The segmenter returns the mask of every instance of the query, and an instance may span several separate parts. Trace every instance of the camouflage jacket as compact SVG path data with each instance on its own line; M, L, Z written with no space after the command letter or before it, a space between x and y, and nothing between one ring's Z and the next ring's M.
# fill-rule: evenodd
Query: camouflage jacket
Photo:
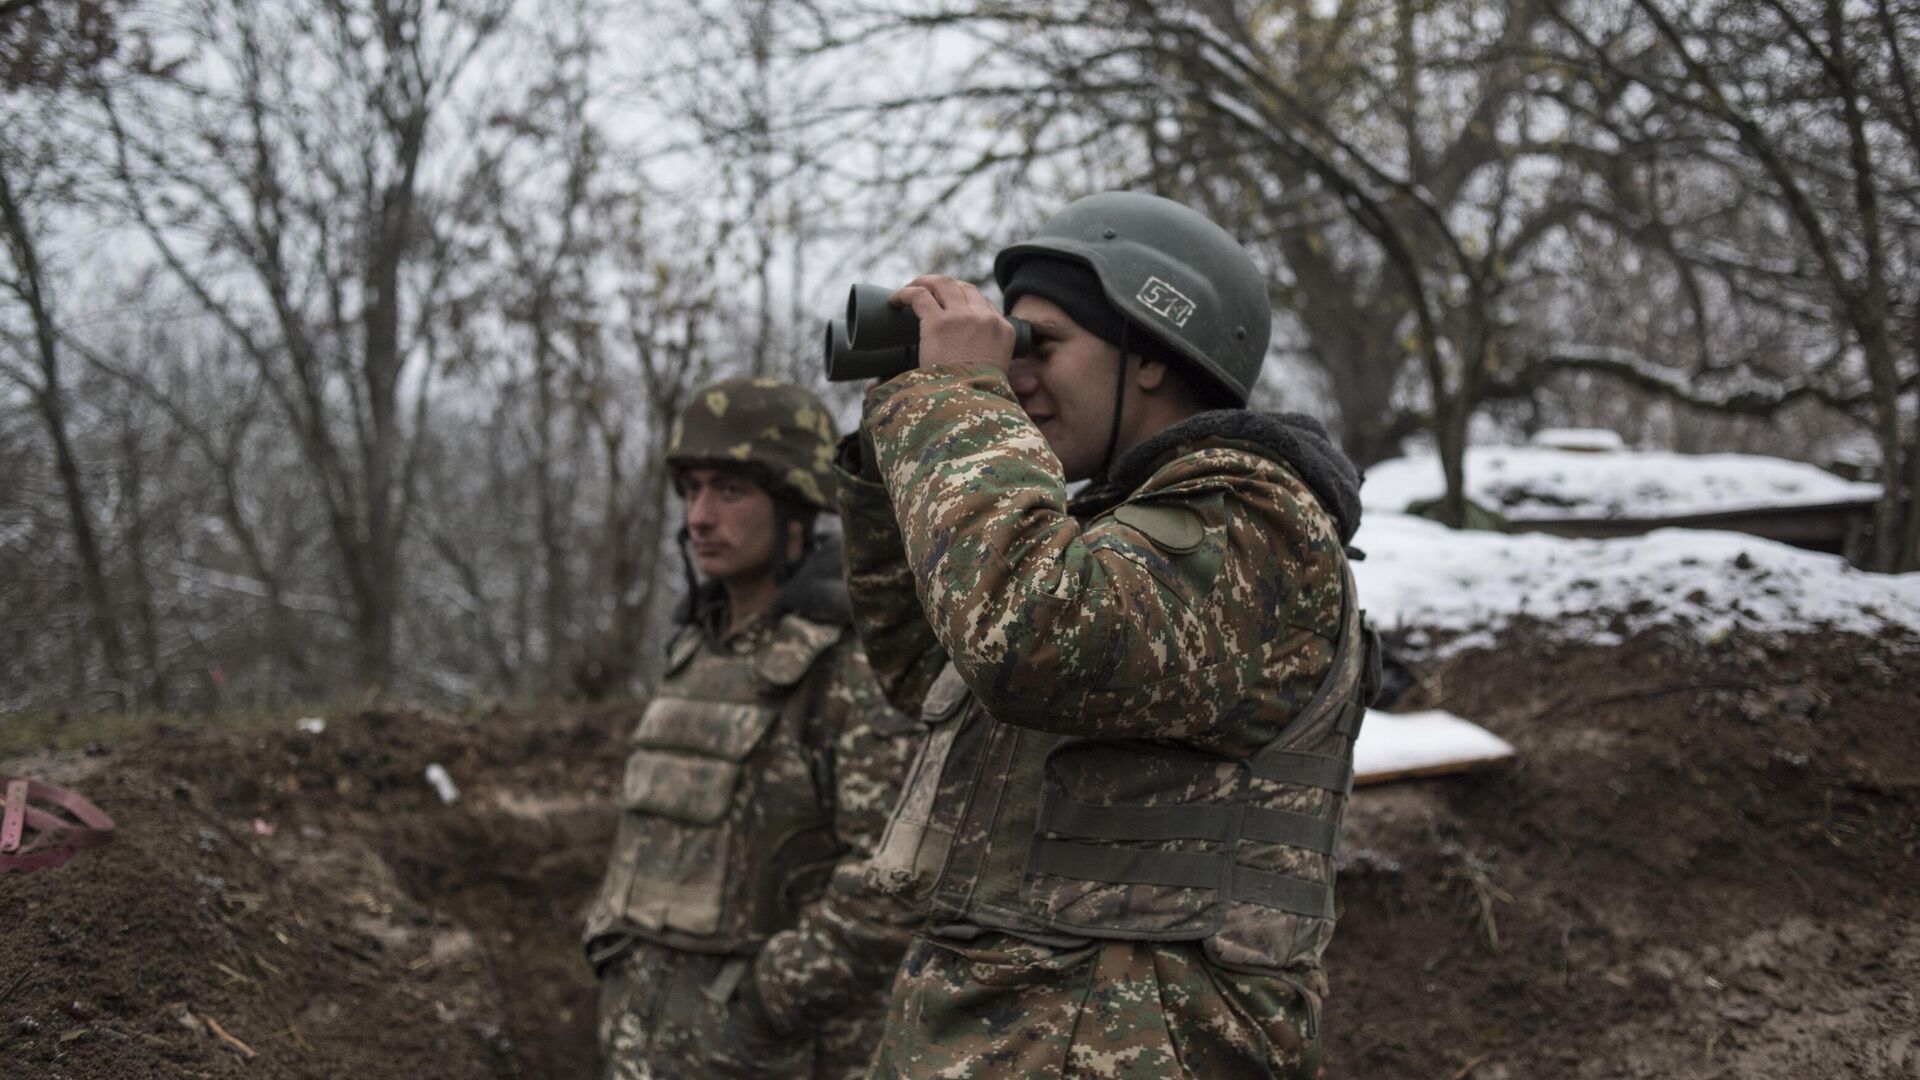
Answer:
M705 587L681 609L682 628L669 645L669 671L634 731L613 858L588 918L583 944L599 969L639 939L691 952L752 955L754 985L775 1026L788 1033L848 1013L876 1013L916 917L902 902L869 889L860 868L877 840L923 729L889 707L850 633L837 543L816 548L767 614L731 635L724 633L724 605L717 590Z
M966 936L985 928L1022 933L1036 941L1071 941L1061 930L1093 936L1205 940L1214 959L1257 971L1315 964L1332 930L1332 848L1350 779L1350 748L1360 712L1362 650L1338 647L1360 637L1343 546L1358 521L1357 474L1312 422L1237 412L1205 413L1134 448L1070 508L1057 460L993 366L958 364L906 373L869 393L858 455L842 447L839 481L856 623L880 681L899 708L920 710L935 727L884 842L913 824L919 851L898 862L888 850L875 866L932 908L936 931ZM1119 861L1232 859L1235 873L1306 899L1284 901L1289 919L1234 915L1209 889L1124 883L1154 879L1090 875L1110 884L1061 880L1035 853L1060 839L1046 825L1079 815L1094 836L1182 804L1226 811L1250 801L1284 840L1251 848L1232 838L1145 834ZM943 835L929 857L922 825ZM1323 685L1342 697L1323 709Z

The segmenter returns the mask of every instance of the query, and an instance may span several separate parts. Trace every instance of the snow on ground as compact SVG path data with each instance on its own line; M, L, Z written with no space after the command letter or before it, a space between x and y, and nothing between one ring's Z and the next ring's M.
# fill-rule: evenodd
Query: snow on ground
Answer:
M1354 745L1355 783L1364 784L1405 775L1457 771L1515 755L1513 746L1484 728L1441 710L1392 715L1369 709Z
M1580 428L1548 428L1536 432L1529 442L1530 446L1567 450L1594 452L1621 452L1627 449L1624 439L1617 432L1606 429Z
M1522 616L1552 623L1567 639L1610 643L1652 626L1675 625L1711 642L1737 628L1776 633L1832 628L1874 635L1895 627L1920 636L1920 572L1888 576L1856 570L1840 559L1741 534L1709 530L1661 529L1642 536L1604 540L1573 540L1544 535L1456 531L1408 514L1369 512L1354 543L1368 555L1354 564L1362 602L1376 628L1414 630L1409 643L1417 648L1427 641L1425 632L1452 636L1446 651L1492 643L1493 634Z
M1874 499L1879 493L1878 485L1846 481L1809 464L1761 456L1733 454L1689 455L1661 452L1585 452L1541 446L1499 447L1469 447L1464 465L1469 497L1515 521L1561 518L1648 518ZM1368 510L1404 511L1413 501L1440 497L1445 486L1437 457L1419 456L1383 461L1368 469L1361 497Z

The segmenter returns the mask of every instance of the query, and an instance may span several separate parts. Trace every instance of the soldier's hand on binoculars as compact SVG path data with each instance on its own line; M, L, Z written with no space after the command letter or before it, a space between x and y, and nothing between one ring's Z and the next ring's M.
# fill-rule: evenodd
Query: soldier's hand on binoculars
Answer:
M1004 371L1009 368L1015 345L1015 329L975 285L946 276L922 275L894 293L890 299L895 306L911 307L919 321L919 367L980 361L990 363Z

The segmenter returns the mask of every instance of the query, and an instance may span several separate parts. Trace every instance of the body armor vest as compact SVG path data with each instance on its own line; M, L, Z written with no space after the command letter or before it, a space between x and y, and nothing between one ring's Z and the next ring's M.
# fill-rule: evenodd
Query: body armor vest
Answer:
M1000 724L976 702L951 664L927 694L923 714L932 730L872 864L876 886L909 894L930 908L936 932L994 928L1052 944L1099 938L1202 942L1210 959L1228 968L1271 975L1317 963L1333 932L1335 851L1353 776L1352 745L1379 681L1378 639L1357 608L1349 569L1335 653L1316 694L1275 739L1244 760L1143 740L1089 740Z
M691 625L671 645L667 675L631 735L621 794L621 815L611 866L589 915L586 942L623 934L692 952L745 954L793 923L801 907L817 898L841 853L833 828L834 789L828 733L815 731L828 665L822 658L844 637L844 628L784 614L763 647L740 654L709 642L706 632Z

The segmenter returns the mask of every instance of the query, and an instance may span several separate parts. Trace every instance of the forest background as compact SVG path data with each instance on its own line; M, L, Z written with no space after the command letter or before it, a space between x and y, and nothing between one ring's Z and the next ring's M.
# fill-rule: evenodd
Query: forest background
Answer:
M819 328L855 279L892 283L925 269L983 281L992 254L1076 195L1126 186L1200 206L1248 245L1270 277L1276 341L1256 404L1320 414L1362 465L1421 448L1445 466L1444 518L1463 519L1463 447L1555 426L1611 427L1639 448L1756 451L1843 467L1884 485L1860 564L1884 572L1920 567L1920 0L1253 0L885 3L807 0L0 0L0 714L284 707L385 694L445 704L644 692L680 569L672 538L678 515L659 460L668 422L694 388L731 373L774 374L817 385ZM849 420L852 391L822 388Z

